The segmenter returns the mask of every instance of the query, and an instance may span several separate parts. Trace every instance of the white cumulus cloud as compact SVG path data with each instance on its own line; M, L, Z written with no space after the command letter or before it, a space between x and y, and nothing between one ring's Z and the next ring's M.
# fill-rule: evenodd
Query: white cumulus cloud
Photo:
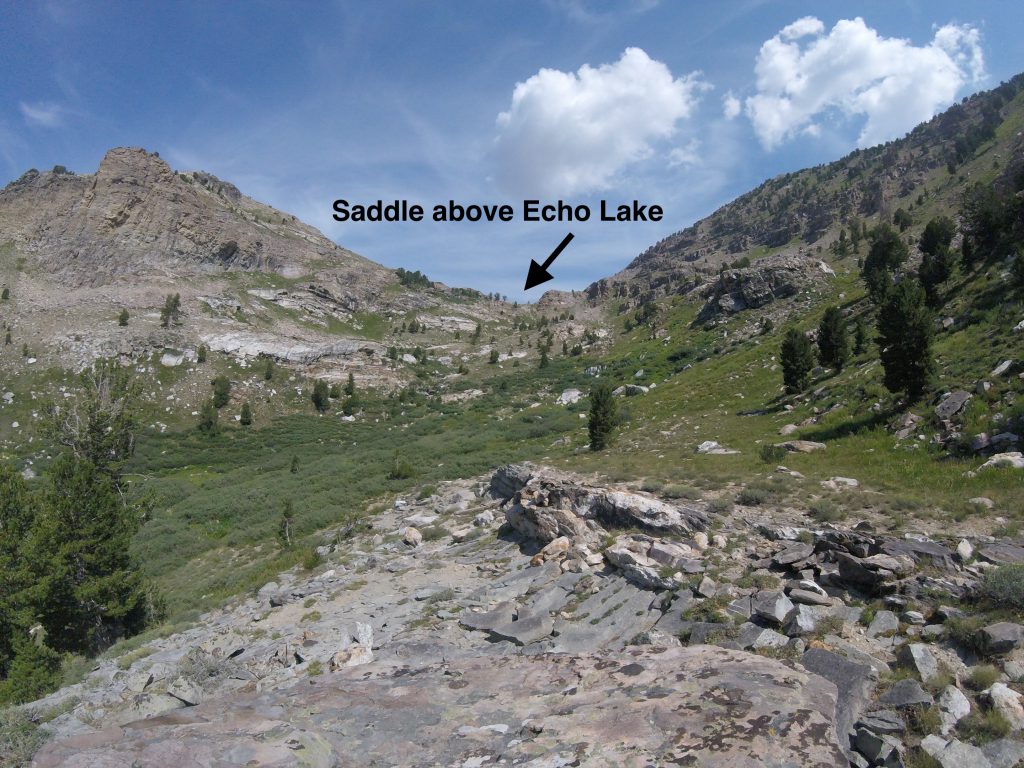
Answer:
M57 127L63 122L63 109L58 105L47 102L40 102L33 104L23 102L19 102L19 108L24 118L29 124L40 125L46 127Z
M862 148L898 137L954 101L958 92L967 83L978 83L985 75L979 30L969 26L950 24L937 29L931 42L919 47L904 39L882 37L860 18L838 21L829 32L817 18L805 17L790 24L762 45L755 66L758 93L745 99L745 109L761 142L768 150L800 134L817 135L821 129L819 119L829 114L864 118L864 124L857 141Z
M690 115L705 86L697 72L676 79L666 65L652 59L640 48L627 48L617 62L594 67L585 64L575 73L544 68L514 88L510 109L498 115L494 155L499 183L509 190L538 195L568 195L607 189L621 170L654 154L656 144L674 135L678 121Z
M737 117L742 111L742 102L730 90L723 98L723 114L726 120L731 120Z

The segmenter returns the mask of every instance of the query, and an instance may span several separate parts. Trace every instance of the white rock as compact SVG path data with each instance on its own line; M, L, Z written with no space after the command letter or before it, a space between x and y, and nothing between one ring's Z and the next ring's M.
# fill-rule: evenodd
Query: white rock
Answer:
M555 402L560 405L569 405L579 402L583 396L583 392L577 389L566 389L558 397Z
M956 551L962 562L968 562L973 555L974 550L970 542L965 539L961 539L956 548Z
M954 685L948 685L940 696L937 702L941 719L941 734L945 736L949 734L960 720L970 714L971 708L970 700Z
M859 481L853 478L841 477L837 476L821 482L822 487L833 490L838 490L842 488L855 488L859 487Z
M987 700L992 708L1004 716L1014 731L1024 730L1024 706L1021 702L1021 694L1008 687L1005 683L997 682L981 694L982 698Z
M1005 360L998 365L990 374L993 377L997 377L1003 375L1009 371L1013 364L1013 360Z
M980 470L984 469L1004 467L1016 469L1024 469L1024 454L1017 451L996 454L978 468Z

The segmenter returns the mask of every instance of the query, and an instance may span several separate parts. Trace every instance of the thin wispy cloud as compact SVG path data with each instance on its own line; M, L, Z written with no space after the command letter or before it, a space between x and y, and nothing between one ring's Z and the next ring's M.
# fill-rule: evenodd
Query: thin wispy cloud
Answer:
M39 102L33 103L19 102L19 108L26 122L31 125L36 125L51 128L59 127L63 124L64 110L59 105L48 102Z

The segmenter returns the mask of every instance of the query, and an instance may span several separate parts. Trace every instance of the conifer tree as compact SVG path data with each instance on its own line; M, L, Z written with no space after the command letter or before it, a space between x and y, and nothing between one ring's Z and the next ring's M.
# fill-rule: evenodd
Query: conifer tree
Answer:
M214 378L211 383L213 390L213 403L216 408L219 409L227 405L230 400L231 382L227 376L222 375Z
M592 389L590 395L590 408L588 424L588 429L591 450L597 451L605 449L611 442L618 419L617 406L610 385L605 382L598 382Z
M198 424L199 430L208 435L216 435L219 431L219 415L218 410L212 399L204 402L200 409Z
M124 327L128 325L129 321L129 313L127 309L123 308L120 313L118 319L118 326Z
M833 306L827 308L819 325L818 338L819 359L823 365L842 370L849 356L849 342L846 324L839 307Z
M311 397L316 410L321 413L325 412L330 409L329 394L329 389L326 381L322 379L318 379L314 385Z
M240 424L243 426L250 426L253 420L251 408L249 402L245 401L242 406L240 416Z
M920 399L930 384L935 374L935 364L931 346L933 334L933 317L925 303L925 292L915 280L905 279L895 287L879 312L878 323L878 342L884 373L884 385L892 392L905 394L909 402L915 402Z
M867 327L862 318L859 318L855 324L854 341L854 355L860 355L866 350L868 339L868 334Z
M783 379L787 393L793 394L801 391L806 387L810 373L814 366L814 355L811 343L804 333L795 328L791 328L787 332L783 340L780 351L780 360L783 371Z
M868 254L863 263L862 274L872 302L878 305L883 303L893 283L893 276L906 260L909 254L907 246L898 233L890 226L883 224L877 227L872 234L872 241Z
M349 371L344 393L345 395L350 398L354 396L356 391L354 377L353 373Z

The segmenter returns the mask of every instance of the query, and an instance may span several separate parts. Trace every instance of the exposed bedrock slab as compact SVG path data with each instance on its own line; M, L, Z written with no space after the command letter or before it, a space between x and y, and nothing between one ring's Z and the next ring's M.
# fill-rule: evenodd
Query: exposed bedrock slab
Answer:
M183 765L401 765L406 766L495 764L499 758L509 763L543 765L698 765L708 768L833 768L844 763L832 723L836 704L836 686L818 676L757 655L707 646L682 648L645 647L617 653L520 656L467 660L421 668L399 667L347 669L311 683L306 678L285 689L241 694L131 724L48 744L37 757L38 768L137 764L155 768L179 768Z

